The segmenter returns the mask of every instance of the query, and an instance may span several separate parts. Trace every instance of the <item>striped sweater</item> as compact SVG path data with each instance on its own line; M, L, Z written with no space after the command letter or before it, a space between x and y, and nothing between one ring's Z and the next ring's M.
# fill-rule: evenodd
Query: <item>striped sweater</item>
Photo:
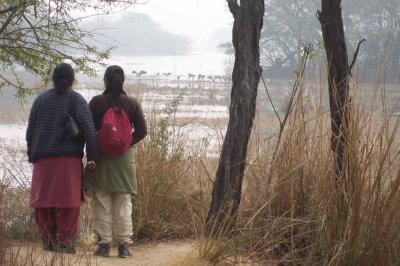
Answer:
M67 136L66 123L70 114L74 117L85 139L86 143L87 159L90 161L98 161L98 155L96 134L90 109L84 98L78 93L71 90L65 93L58 92L54 89L49 89L38 96L33 103L29 118L28 126L26 134L27 147L27 151L29 162L34 162L37 158L67 156L83 156L85 143L82 141L75 141L68 138Z

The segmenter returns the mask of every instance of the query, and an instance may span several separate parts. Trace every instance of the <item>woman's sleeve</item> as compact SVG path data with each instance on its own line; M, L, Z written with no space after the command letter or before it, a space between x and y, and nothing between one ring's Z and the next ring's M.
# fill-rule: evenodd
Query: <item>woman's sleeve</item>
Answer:
M132 145L134 145L142 140L147 134L147 127L143 111L139 102L135 101L132 102L135 106L134 110L135 110L132 121L133 125L134 131L132 134Z
M100 125L99 121L96 111L96 102L99 102L95 100L95 97L91 99L89 103L89 106L92 116L96 132L97 131L99 131L101 124Z
M78 93L76 93L74 104L75 105L74 116L79 127L82 132L86 142L86 146L87 160L90 161L98 161L99 157L97 146L97 139L96 132L91 112L89 107L85 99Z
M27 150L28 161L31 163L33 163L32 152L32 147L33 137L35 129L36 122L38 110L39 110L38 106L39 104L39 97L35 99L32 105L30 112L28 123L26 134Z

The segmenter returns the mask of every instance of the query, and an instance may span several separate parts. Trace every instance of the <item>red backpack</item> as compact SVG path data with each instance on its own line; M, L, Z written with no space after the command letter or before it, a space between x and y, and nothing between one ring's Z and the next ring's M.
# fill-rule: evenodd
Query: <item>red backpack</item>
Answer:
M110 107L106 112L103 117L101 126L98 135L98 146L101 153L110 155L117 156L124 154L130 147L132 142L132 127L129 119L122 108L114 107Z

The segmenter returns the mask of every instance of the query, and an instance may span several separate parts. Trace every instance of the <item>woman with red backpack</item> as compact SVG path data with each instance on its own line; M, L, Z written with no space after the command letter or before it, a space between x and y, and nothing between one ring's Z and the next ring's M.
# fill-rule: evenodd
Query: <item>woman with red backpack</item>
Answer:
M125 77L123 69L119 66L113 65L106 69L104 76L105 91L100 95L95 96L90 102L89 106L92 112L95 127L98 132L98 146L100 153L100 158L94 171L85 171L84 180L84 186L88 193L93 199L94 221L94 231L98 238L96 243L98 247L94 255L108 257L113 239L112 235L116 237L115 241L118 245L118 256L122 258L133 256L127 246L132 243L132 221L131 216L132 210L131 195L137 194L137 184L134 146L147 135L147 128L141 105L135 98L127 96L123 89Z

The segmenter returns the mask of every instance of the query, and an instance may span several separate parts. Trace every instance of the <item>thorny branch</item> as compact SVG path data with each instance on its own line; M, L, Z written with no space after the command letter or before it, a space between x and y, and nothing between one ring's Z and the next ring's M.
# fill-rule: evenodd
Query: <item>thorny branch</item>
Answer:
M351 77L351 73L352 67L353 67L355 63L359 52L360 46L362 43L366 41L365 37L364 39L360 40L357 46L355 53L354 53L352 61L349 67L349 74Z

